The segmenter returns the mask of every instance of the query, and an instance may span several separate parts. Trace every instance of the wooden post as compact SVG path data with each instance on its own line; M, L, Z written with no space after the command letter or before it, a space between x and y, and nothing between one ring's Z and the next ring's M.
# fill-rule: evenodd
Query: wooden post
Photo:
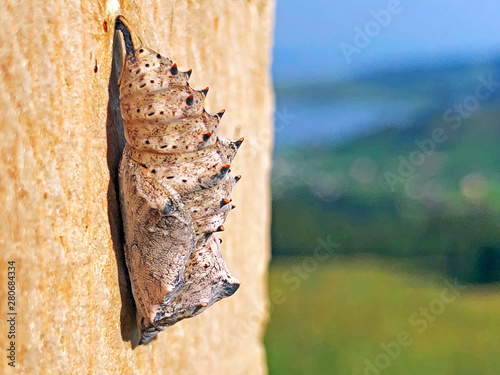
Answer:
M222 0L81 1L76 3L33 0L27 3L10 2L0 10L0 170L0 211L3 216L0 234L0 373L15 373L8 363L10 341L15 341L15 372L30 374L64 373L68 374L109 373L132 374L262 374L266 372L262 336L267 315L266 274L269 255L269 176L271 161L273 96L271 87L270 66L274 2L269 0L252 0L241 2ZM182 321L159 335L158 339L145 346L134 347L136 332L133 302L123 257L121 220L118 205L116 175L123 142L123 133L117 118L116 71L112 69L114 19L123 13L152 48L175 61L181 70L193 69L190 85L200 89L210 85L206 106L211 111L226 109L219 134L233 138L246 137L231 170L244 176L232 193L237 208L226 221L222 250L231 272L241 281L241 287L234 296L218 303L199 316ZM8 261L15 261L15 315L8 316ZM15 339L8 340L10 324L6 319L15 316Z

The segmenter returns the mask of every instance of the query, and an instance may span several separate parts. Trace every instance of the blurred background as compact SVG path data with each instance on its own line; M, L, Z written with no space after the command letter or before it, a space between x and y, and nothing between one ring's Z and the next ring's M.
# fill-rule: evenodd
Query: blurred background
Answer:
M273 210L272 233L272 258L269 282L271 317L265 339L270 374L499 374L500 364L500 161L500 3L492 0L467 1L453 0L429 1L385 0L321 1L277 0L273 72L276 95L274 163L272 178Z

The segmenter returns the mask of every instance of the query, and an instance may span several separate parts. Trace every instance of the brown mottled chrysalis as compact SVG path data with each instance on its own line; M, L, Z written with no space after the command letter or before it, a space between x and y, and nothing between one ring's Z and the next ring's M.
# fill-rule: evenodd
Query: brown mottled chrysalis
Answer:
M195 316L219 300L232 295L239 288L239 281L230 275L219 249L221 241L213 233L222 230L227 215L234 207L231 203L231 190L240 177L230 175L230 164L243 140L234 141L218 137L218 126L224 112L212 113L206 111L202 105L209 88L197 91L187 84L192 71L181 72L171 60L146 47L123 16L118 16L115 27L122 33L125 53L120 80L120 107L126 139L126 143L119 169L120 200L125 234L125 256L137 309L137 321L140 334L140 344L146 344L161 331L183 319Z

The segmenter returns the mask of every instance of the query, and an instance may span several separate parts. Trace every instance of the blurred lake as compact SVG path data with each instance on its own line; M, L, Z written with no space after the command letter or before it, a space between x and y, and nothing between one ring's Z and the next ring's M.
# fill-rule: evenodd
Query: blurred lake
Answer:
M336 82L281 83L276 86L275 147L277 151L292 147L336 145L391 127L402 129L409 126L418 125L434 116L444 112L455 104L463 102L466 97L474 94L482 79L487 80L492 79L500 81L500 58L485 62L472 64L458 61L451 65L418 67L412 66L402 69L398 67L385 71L376 71L366 76L351 80ZM500 103L500 92L496 92L487 99L480 102L481 109Z

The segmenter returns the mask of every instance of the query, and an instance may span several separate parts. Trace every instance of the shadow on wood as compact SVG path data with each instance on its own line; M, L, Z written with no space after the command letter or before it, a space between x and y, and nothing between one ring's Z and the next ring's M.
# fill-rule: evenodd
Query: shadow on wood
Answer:
M118 176L118 168L125 142L123 127L119 104L119 90L118 81L121 68L121 58L122 48L119 36L115 33L113 48L113 55L111 71L109 82L109 98L106 127L107 143L107 163L110 177L107 194L108 210L108 215L111 235L118 268L118 280L122 305L120 314L121 332L122 340L127 341L131 341L133 347L137 346L138 342L138 333L136 323L136 310L131 288L130 280L125 260L123 247L124 241L124 234L119 201Z

